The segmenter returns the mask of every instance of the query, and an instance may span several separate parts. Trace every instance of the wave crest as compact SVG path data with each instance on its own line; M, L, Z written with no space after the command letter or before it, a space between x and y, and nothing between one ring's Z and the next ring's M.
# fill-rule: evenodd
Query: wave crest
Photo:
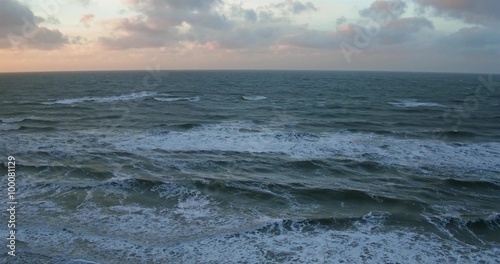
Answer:
M134 100L142 98L156 95L156 92L148 91L140 91L142 92L137 92L129 94L124 94L116 96L100 97L84 97L76 98L62 99L54 101L48 102L41 103L47 105L62 104L74 104L87 102L106 103L117 101L123 101Z

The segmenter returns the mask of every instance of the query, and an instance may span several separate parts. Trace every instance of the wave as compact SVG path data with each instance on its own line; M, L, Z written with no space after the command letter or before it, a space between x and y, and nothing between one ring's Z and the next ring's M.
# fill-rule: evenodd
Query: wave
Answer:
M235 263L398 263L497 263L498 251L496 247L479 247L441 238L436 235L420 232L414 228L403 228L399 230L380 230L376 224L368 224L351 229L327 229L299 221L285 220L276 220L260 228L246 228L247 230L229 232L225 230L229 224L236 225L236 221L219 223L218 233L194 238L189 237L170 241L171 237L181 236L180 232L189 233L206 226L206 222L198 222L180 227L149 210L142 209L139 213L116 213L111 217L107 213L94 210L84 211L88 215L78 212L66 217L81 223L76 217L94 220L96 214L105 220L96 221L101 225L92 225L90 230L98 230L103 232L83 232L81 227L65 226L29 226L25 227L26 236L34 239L24 254L26 260L47 260L51 263L73 263L75 259L89 259L97 263L109 262L109 256L120 262L147 263L220 263L229 260ZM82 240L97 246L88 248L83 254L73 248L80 249ZM29 252L52 252L47 257ZM244 221L237 219L242 222L240 228L245 228ZM148 228L144 228L144 222L148 222ZM42 239L53 236L54 240ZM104 217L109 217L116 221L111 221ZM111 226L108 222L112 222L116 226ZM64 248L56 246L65 244ZM164 243L153 243L160 240ZM122 209L139 210L133 208Z
M494 234L500 231L500 213L494 212L488 213L456 213L452 215L432 215L424 214L423 216L426 221L434 226L442 232L454 238L457 234L460 236L473 234L473 238L481 240L484 243L483 239L500 242L499 238ZM465 230L465 234L461 233Z
M194 127L184 132L179 131L157 134L145 133L117 139L112 144L119 149L135 153L141 149L159 150L171 152L202 151L221 151L245 153L272 153L286 155L296 159L319 159L332 158L338 160L351 160L363 163L368 162L368 167L372 167L372 163L386 165L394 165L417 168L428 166L433 166L441 168L452 168L463 171L478 170L500 172L500 154L493 150L500 148L500 143L496 142L482 143L466 143L458 145L436 140L424 139L407 139L369 133L352 133L348 132L326 133L313 133L274 131L251 129L251 124L238 123L234 124L205 125L198 127Z
M148 91L140 91L142 92L137 92L129 94L124 94L116 96L100 97L82 97L78 98L62 99L58 100L49 102L43 102L42 104L48 105L61 104L74 104L86 102L107 103L117 101L123 101L134 100L142 98L156 95L156 92Z
M255 101L264 100L268 98L264 96L263 96L242 96L243 101L244 100L251 101Z
M2 124L2 123L6 125L19 123L30 122L50 124L57 123L58 121L59 120L45 118L34 116L28 116L26 117L15 117L0 119L0 124Z
M56 131L57 129L56 127L50 126L27 126L21 125L18 130L28 131L39 132L46 131L44 132L52 131Z
M493 183L495 182L481 181L463 180L450 178L443 180L444 185L445 184L454 187L464 188L473 189L477 188L478 189L487 189L500 190L500 185Z
M498 250L494 243L484 246L477 246L450 239L443 238L437 235L415 227L381 228L389 215L381 213L370 213L360 217L343 219L324 218L300 220L265 217L230 215L226 218L216 215L203 221L187 223L180 222L177 211L160 210L156 207L148 208L130 205L109 206L105 209L88 207L69 212L63 211L67 224L61 225L59 218L44 216L43 220L48 219L47 223L42 227L34 221L24 225L24 232L30 240L30 247L24 251L25 259L30 260L41 259L40 255L32 255L30 251L37 252L52 252L43 260L49 259L51 263L72 263L71 259L87 259L97 262L109 262L109 256L113 256L116 261L138 263L184 262L189 263L219 263L228 260L237 263L383 263L389 262L402 263L497 263ZM35 211L41 204L26 204L24 209ZM81 248L81 241L95 245L83 251L77 250ZM57 206L47 202L42 208ZM54 261L56 257L65 259ZM49 236L55 239L44 239ZM64 248L57 246L63 244ZM146 221L148 226L144 228Z
M32 130L43 131L54 130L54 124L59 121L39 117L35 116L29 116L27 117L16 117L6 118L0 119L0 131L24 130Z
M480 225L495 226L500 229L500 213L477 213L475 214L461 214L458 216L447 216L435 217L442 221L448 223L453 223L457 225L463 225L461 224L470 225Z
M484 239L482 234L489 232L494 236L498 231L499 215L495 213L434 218L428 220L442 222L446 231L458 233L467 239L458 240L437 234L423 218L402 212L374 211L370 205L361 210L342 215L338 212L332 211L322 214L312 213L301 214L296 211L278 211L279 204L269 199L274 193L265 196L251 192L252 204L240 203L243 193L239 190L229 190L230 206L206 195L206 190L228 188L224 183L203 188L151 179L109 178L100 181L67 188L71 182L46 184L42 183L27 183L23 192L23 210L29 215L37 215L37 219L28 219L24 225L26 237L32 238L29 250L47 252L56 255L104 262L111 253L116 259L131 262L182 262L187 258L200 262L216 263L228 259L237 262L265 263L314 262L319 259L323 262L342 262L347 259L355 263L392 261L400 263L422 262L426 263L455 262L458 258L465 263L474 262L494 263L498 254L496 248L498 237ZM362 192L354 191L339 192L340 197L326 198L335 193L326 189L310 189L311 193L325 192L324 202L351 197L361 205L371 198ZM84 254L69 254L67 249L80 248L82 239L98 246L89 248ZM259 197L273 203L272 214L260 209L255 199ZM467 240L477 234L486 242L479 246ZM393 207L398 208L409 201L403 201ZM67 246L63 249L56 246L62 243ZM67 210L68 204L78 209ZM62 216L65 224L61 226ZM46 223L40 228L40 222ZM43 239L50 236L55 239ZM469 230L463 229L464 224Z
M14 123L0 123L0 131L5 131L18 130L22 127L18 124Z
M183 124L179 124L171 125L168 127L175 128L185 130L189 130L197 127L201 127L202 125L203 124L195 123L185 123Z
M23 121L27 118L23 117L12 117L10 118L4 118L0 119L0 122L3 123L18 123Z
M437 131L430 133L426 133L429 134L430 134L441 137L445 136L451 138L473 138L477 136L481 136L480 134L472 132L464 131L452 130L449 130L445 131Z
M200 100L200 98L199 96L191 97L180 97L172 96L170 97L154 97L154 100L162 102L172 102L183 101L192 102L196 102Z
M426 107L444 107L446 106L438 103L430 102L419 102L415 100L399 100L399 102L389 102L389 104L399 107L404 108Z

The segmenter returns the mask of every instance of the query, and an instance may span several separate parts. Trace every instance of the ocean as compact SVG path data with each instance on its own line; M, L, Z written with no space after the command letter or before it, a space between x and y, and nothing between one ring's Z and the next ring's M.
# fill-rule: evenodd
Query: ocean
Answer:
M0 150L2 175L8 175L8 156L15 158L15 249L15 256L8 256L8 239L3 241L1 263L500 263L500 75L428 73L305 71L118 71L112 72L0 73ZM1 236L9 237L8 185L10 181L6 176L0 181L3 200Z

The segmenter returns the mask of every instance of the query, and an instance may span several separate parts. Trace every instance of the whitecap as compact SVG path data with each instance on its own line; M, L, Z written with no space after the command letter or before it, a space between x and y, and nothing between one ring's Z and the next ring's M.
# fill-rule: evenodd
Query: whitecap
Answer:
M0 123L0 131L3 131L16 130L20 129L20 125L15 123Z
M164 102L172 102L181 101L196 102L200 100L200 97L198 96L194 96L196 97L155 97L153 98L157 101Z
M446 107L443 105L438 103L430 102L419 102L415 100L399 100L399 102L389 102L389 104L399 107L406 108L425 107Z
M135 152L140 149L161 149L167 151L231 151L245 153L278 153L300 159L323 158L347 158L360 161L375 161L382 164L418 168L427 166L445 168L452 170L486 170L500 173L500 154L491 153L490 149L500 148L500 144L495 142L483 143L472 143L459 146L436 140L404 139L367 133L333 132L315 134L311 133L280 131L270 131L266 129L252 130L245 129L248 125L238 124L222 124L197 127L185 132L172 131L166 135L141 134L117 139L113 144L119 149Z
M100 97L86 97L74 98L55 100L57 101L43 102L42 104L48 105L59 104L73 104L86 102L90 101L100 103L107 103L117 101L124 101L133 100L156 95L156 92L148 91L143 91L129 94L124 94L116 96Z
M9 118L4 118L0 119L1 123L18 123L23 121L27 118L21 117L13 117Z

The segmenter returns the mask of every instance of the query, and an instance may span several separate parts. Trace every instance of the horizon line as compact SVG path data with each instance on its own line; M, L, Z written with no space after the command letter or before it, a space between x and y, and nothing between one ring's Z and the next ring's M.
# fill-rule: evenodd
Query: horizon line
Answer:
M80 73L103 72L145 72L149 71L164 72L204 72L218 72L222 71L245 72L302 72L363 72L396 73L424 73L447 74L476 74L499 75L500 72L495 73L491 72L472 72L450 71L422 71L400 70L359 70L349 69L345 70L327 69L224 69L161 69L157 70L151 69L136 69L128 70L130 69L120 70L109 69L101 70L71 70L27 71L0 71L0 74L25 73Z

